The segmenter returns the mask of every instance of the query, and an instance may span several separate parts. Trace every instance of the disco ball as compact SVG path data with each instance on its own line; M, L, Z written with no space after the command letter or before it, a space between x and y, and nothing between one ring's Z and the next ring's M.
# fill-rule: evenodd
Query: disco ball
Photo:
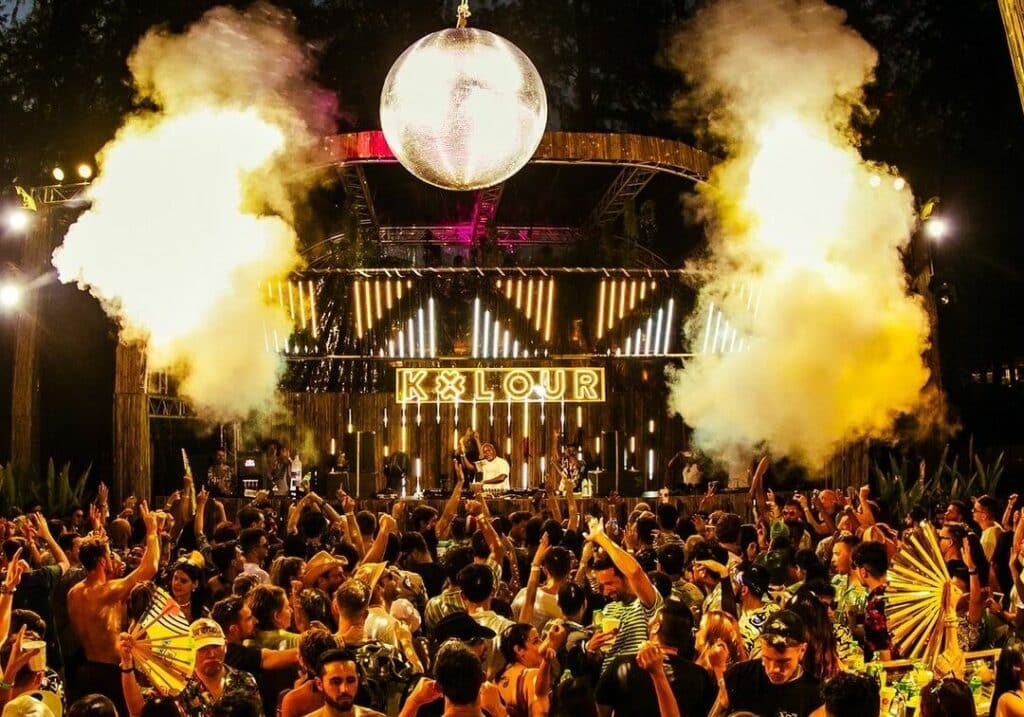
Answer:
M384 136L399 162L414 175L429 184L452 190L472 190L496 185L517 172L533 155L543 136L547 115L546 93L538 71L528 57L512 43L488 31L467 28L446 29L424 37L405 50L391 68L382 90L380 116Z

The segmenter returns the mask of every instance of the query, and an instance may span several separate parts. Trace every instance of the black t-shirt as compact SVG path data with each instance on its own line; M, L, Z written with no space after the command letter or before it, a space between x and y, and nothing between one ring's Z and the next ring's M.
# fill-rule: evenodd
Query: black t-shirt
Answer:
M796 680L780 685L773 684L769 679L760 660L750 660L731 667L724 676L729 702L729 712L749 711L764 717L806 717L823 703L820 693L820 682L806 673Z
M47 626L46 634L43 638L47 644L47 665L56 670L60 670L63 666L62 654L53 617L52 600L63 574L60 566L47 566L24 573L14 595L12 609L25 609L33 611L43 619Z
M263 672L262 665L262 649L257 647L250 647L234 643L228 643L226 647L225 664L235 669L250 673L259 681Z
M419 563L410 561L405 565L405 569L420 576L421 577L428 596L433 597L440 594L443 590L446 577L443 569L438 564L433 562L427 563Z
M658 714L658 703L653 681L650 675L636 663L636 655L622 655L615 658L599 679L594 693L598 704L612 707L616 717L647 717ZM666 659L666 671L682 717L707 717L716 699L718 688L708 671L685 658L671 656Z

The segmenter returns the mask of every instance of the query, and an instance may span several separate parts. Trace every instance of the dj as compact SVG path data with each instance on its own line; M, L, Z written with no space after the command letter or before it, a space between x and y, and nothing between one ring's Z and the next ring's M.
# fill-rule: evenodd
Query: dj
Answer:
M481 448L482 459L475 464L480 479L479 482L485 491L498 493L510 491L511 487L509 478L510 468L508 461L498 456L492 443L482 443Z

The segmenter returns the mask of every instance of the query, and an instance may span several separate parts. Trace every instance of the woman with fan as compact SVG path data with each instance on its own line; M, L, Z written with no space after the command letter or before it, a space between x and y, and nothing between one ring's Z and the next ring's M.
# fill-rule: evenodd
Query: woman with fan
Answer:
M208 617L211 605L207 582L204 578L203 569L203 557L198 553L194 551L191 555L181 558L170 571L170 578L166 582L166 586L174 600L182 608L182 612L186 619L190 622L202 617Z

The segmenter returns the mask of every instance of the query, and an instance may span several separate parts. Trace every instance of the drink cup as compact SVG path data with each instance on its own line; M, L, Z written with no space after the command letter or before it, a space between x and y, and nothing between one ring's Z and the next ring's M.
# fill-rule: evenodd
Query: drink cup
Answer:
M46 643L43 641L36 641L26 641L22 643L22 649L27 652L38 649L39 653L32 657L29 662L29 669L34 672L41 672L46 670Z

